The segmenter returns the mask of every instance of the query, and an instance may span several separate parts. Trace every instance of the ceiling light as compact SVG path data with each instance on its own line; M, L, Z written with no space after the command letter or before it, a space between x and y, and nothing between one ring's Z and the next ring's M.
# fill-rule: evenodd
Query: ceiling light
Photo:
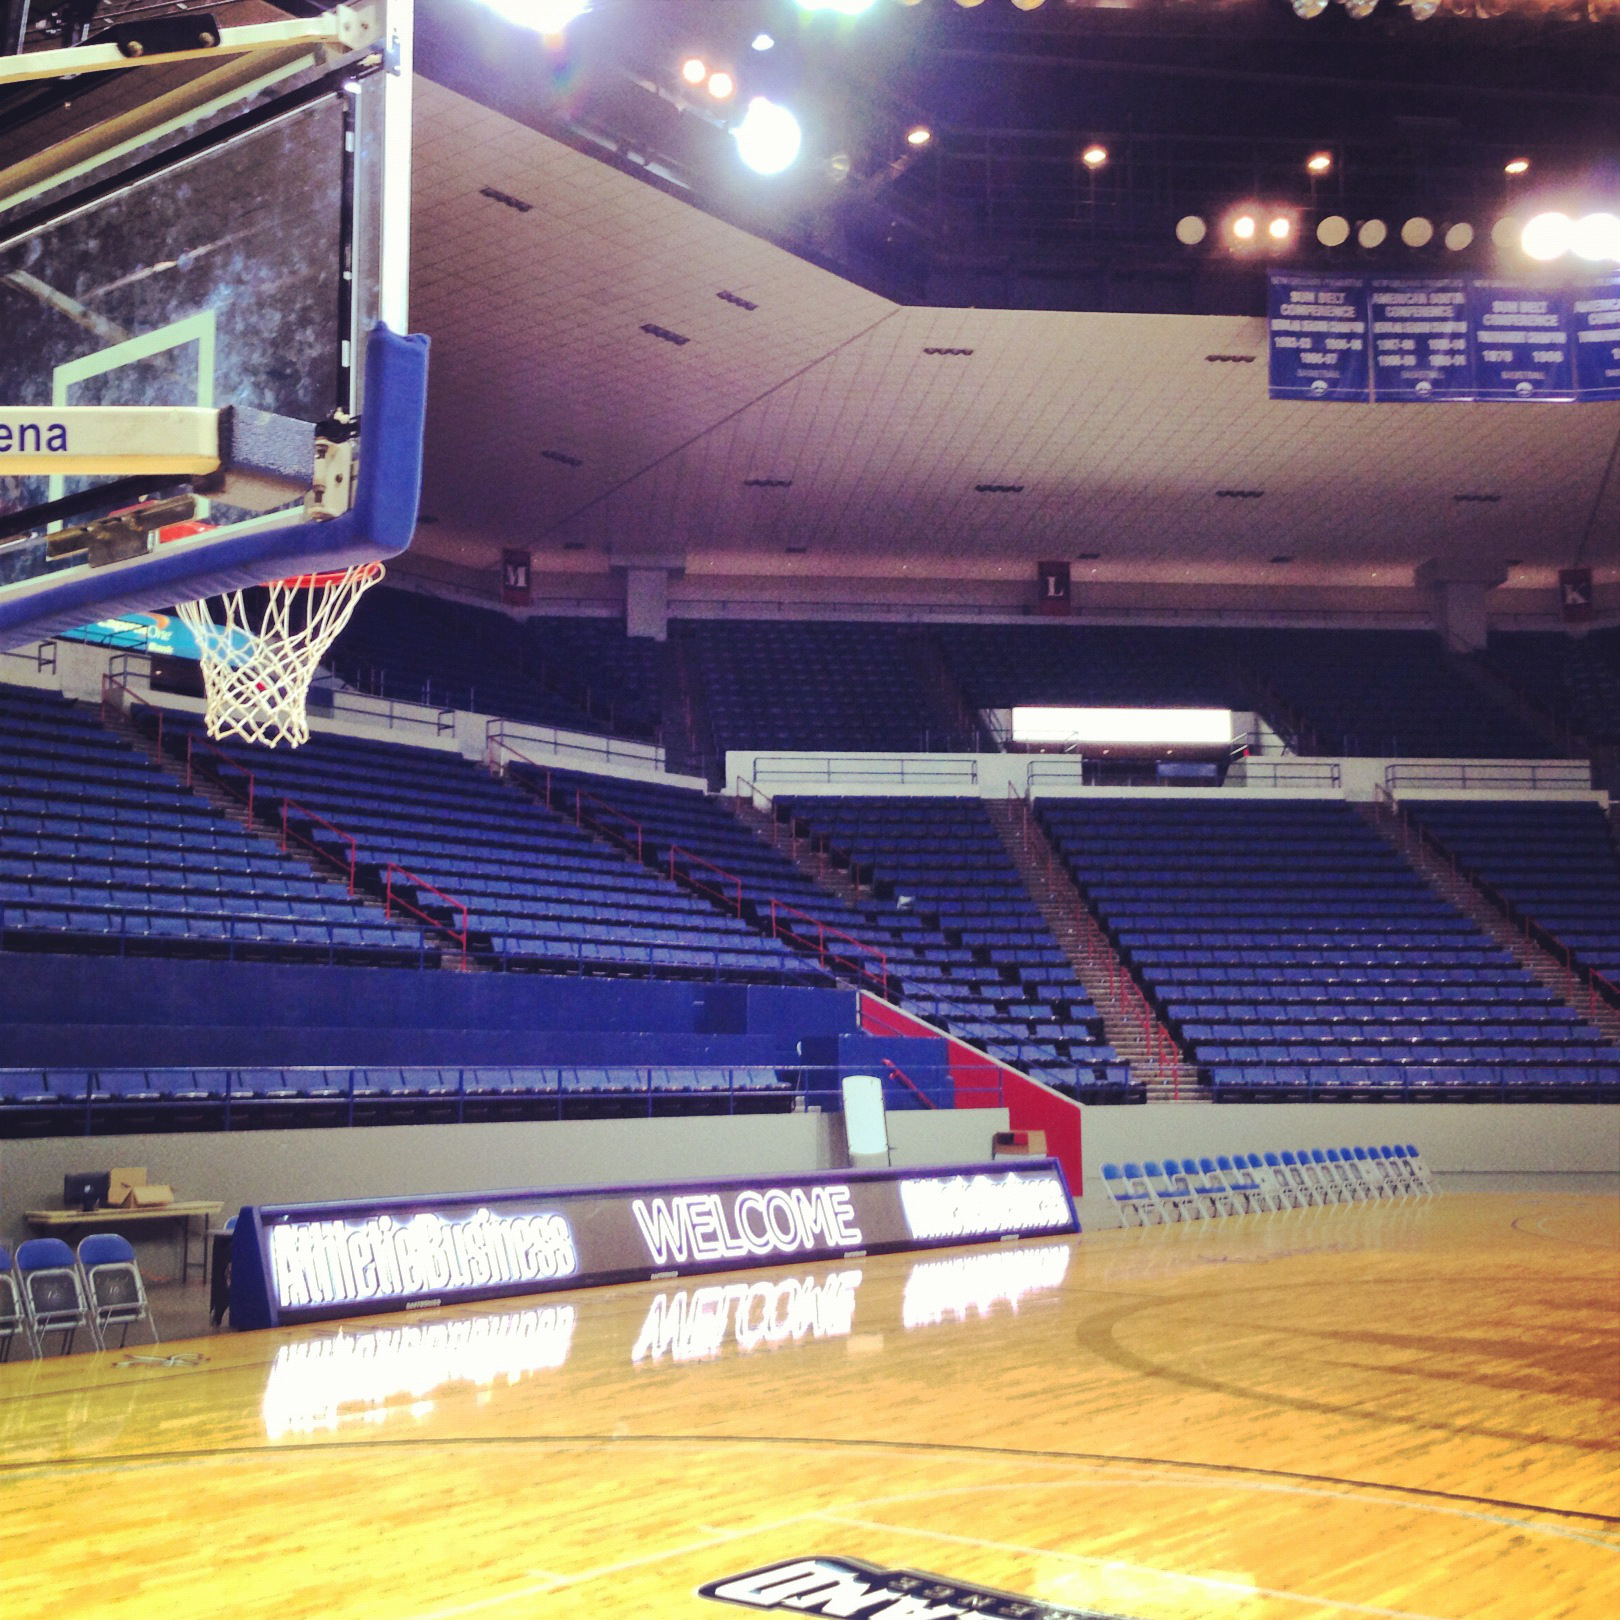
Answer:
M1412 248L1420 248L1427 245L1434 237L1434 227L1431 221L1421 216L1415 216L1406 220L1401 227L1401 238L1404 244Z
M1420 22L1432 19L1440 11L1441 0L1398 0L1398 3L1408 9L1413 19Z
M1520 244L1527 257L1546 263L1559 258L1569 251L1572 244L1573 223L1569 216L1559 211L1553 210L1537 214L1526 223L1520 238Z
M1269 237L1275 242L1281 243L1289 240L1292 233L1292 222L1286 215L1276 215L1269 221L1267 229Z
M1236 216L1231 223L1231 234L1238 240L1247 242L1254 238L1257 227L1255 218L1251 214L1244 213Z
M921 147L926 145L932 140L931 132L926 126L918 125L907 131L906 142L913 147Z
M1620 261L1620 217L1608 212L1597 212L1585 216L1576 222L1571 232L1570 247L1576 256L1589 262Z
M1309 157L1305 165L1308 173L1317 176L1324 175L1331 171L1333 162L1331 153L1324 151L1318 151Z
M1474 229L1469 222L1457 222L1447 228L1443 238L1445 247L1449 250L1455 252L1463 251L1472 244L1474 237Z
M590 0L482 0L486 6L508 21L549 38L559 38L571 23L590 9Z
M1357 20L1363 20L1370 17L1376 9L1379 0L1341 0L1345 10L1351 17Z
M1017 9L1028 11L1039 9L1045 0L1013 0L1014 5Z
M1386 239L1388 232L1385 222L1377 218L1362 221L1357 230L1357 244L1364 249L1374 249L1380 246Z
M1529 159L1522 157L1515 157L1507 162L1504 166L1504 172L1511 176L1519 176L1527 173L1530 167Z
M1081 161L1085 166L1093 170L1097 169L1105 165L1108 161L1109 156L1108 149L1100 143L1092 143L1085 147L1080 155Z
M1320 16L1327 8L1328 0L1291 0L1292 9L1298 17L1308 20Z
M797 158L802 145L802 130L797 120L789 110L763 97L754 97L749 103L745 116L731 132L737 143L740 157L748 168L764 176L773 176L788 169Z
M688 84L694 86L702 84L708 76L709 70L706 63L700 58L693 56L683 61L680 71L682 79Z
M1202 217L1195 215L1187 215L1180 219L1175 226L1175 234L1178 241L1187 246L1196 245L1203 241L1207 233L1207 223Z
M710 96L717 100L727 100L735 93L735 81L730 73L720 69L708 77L707 89Z
M761 32L755 36L751 43L751 48L757 52L766 52L774 48L775 42L774 38L767 32Z
M1338 215L1330 215L1323 218L1317 226L1316 235L1318 243L1329 248L1341 246L1348 240L1350 233L1350 225L1348 219Z
M1510 248L1518 242L1520 234L1520 222L1512 216L1504 216L1497 219L1492 228L1491 235L1493 243L1499 248L1504 249Z

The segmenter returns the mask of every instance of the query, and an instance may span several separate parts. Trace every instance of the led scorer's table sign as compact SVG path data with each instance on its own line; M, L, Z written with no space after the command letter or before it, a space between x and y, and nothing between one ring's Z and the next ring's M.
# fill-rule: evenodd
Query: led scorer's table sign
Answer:
M1026 1161L1015 1170L984 1166L812 1173L714 1182L549 1192L518 1191L313 1205L248 1207L238 1219L232 1247L231 1321L243 1329L651 1278L1078 1231L1078 1220L1058 1163L1047 1159Z

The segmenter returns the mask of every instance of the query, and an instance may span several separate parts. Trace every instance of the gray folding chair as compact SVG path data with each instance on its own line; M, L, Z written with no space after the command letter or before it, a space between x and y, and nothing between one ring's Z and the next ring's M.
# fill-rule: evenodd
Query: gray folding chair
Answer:
M102 1233L85 1237L78 1246L77 1256L89 1308L91 1330L101 1348L110 1346L112 1329L120 1329L118 1347L125 1345L130 1327L143 1321L154 1343L159 1339L132 1244L119 1234Z
M61 1353L70 1353L77 1330L88 1327L95 1338L81 1279L71 1247L57 1238L40 1238L27 1240L16 1250L15 1265L35 1346L43 1356L48 1334L62 1334Z
M24 1304L18 1278L9 1250L0 1244L0 1362L8 1361L14 1343L19 1337L31 1357L38 1355L31 1324Z

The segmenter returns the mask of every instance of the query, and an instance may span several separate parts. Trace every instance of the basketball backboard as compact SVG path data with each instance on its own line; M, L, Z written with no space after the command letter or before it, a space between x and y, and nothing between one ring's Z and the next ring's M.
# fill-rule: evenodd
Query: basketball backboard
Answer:
M411 74L409 0L368 0L309 19L289 19L265 5L222 5L220 19L171 17L131 55L128 34L77 48L0 57L0 467L0 649L113 615L169 606L232 588L378 561L404 548L415 526L427 345L406 333ZM189 499L208 526L180 523L181 540L159 544L156 523L105 521L140 501ZM173 455L178 429L199 434L201 460ZM135 428L94 407L141 406ZM269 456L244 448L266 422L272 427ZM147 425L165 435L162 456L143 456ZM111 437L77 455L98 421ZM251 462L270 477L236 477Z

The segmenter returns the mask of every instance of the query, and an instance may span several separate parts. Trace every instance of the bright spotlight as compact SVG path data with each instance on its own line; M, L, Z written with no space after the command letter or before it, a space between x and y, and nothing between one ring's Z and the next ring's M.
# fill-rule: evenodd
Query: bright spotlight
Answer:
M570 24L590 9L590 0L482 0L485 5L508 21L549 38L561 37Z
M1257 222L1252 215L1246 213L1237 215L1233 220L1230 228L1233 236L1240 241L1247 242L1252 240L1256 234Z
M1522 157L1515 157L1507 162L1504 166L1504 173L1511 176L1521 176L1529 171L1530 165L1529 159Z
M789 110L763 97L754 97L749 103L746 114L731 132L737 143L741 159L748 168L762 176L774 176L788 169L798 157L802 143L802 130L797 120Z
M1195 215L1186 215L1178 221L1175 228L1175 234L1178 241L1187 246L1195 246L1203 241L1207 233L1206 221L1202 217Z
M1620 261L1620 217L1608 212L1597 212L1582 217L1574 224L1569 244L1574 255L1590 262Z
M1330 215L1323 218L1318 224L1316 231L1317 240L1323 246L1333 248L1341 246L1348 240L1350 233L1350 225L1348 219L1338 215Z
M1357 231L1357 244L1364 249L1374 249L1382 245L1388 234L1387 226L1384 221L1375 218L1362 221Z
M1500 249L1508 249L1518 242L1521 232L1520 222L1514 216L1503 216L1498 218L1492 226L1491 237L1493 244Z
M1445 246L1449 251L1458 252L1465 250L1472 244L1475 234L1472 225L1467 222L1458 222L1451 225L1446 229L1443 240Z
M1320 16L1327 8L1328 0L1291 0L1292 9L1298 17L1307 20Z
M773 49L775 44L774 38L768 32L761 32L754 37L751 43L751 47L754 51L763 53Z
M710 75L707 82L707 89L710 96L717 100L727 100L735 93L735 82L731 74L722 70Z
M1341 0L1345 10L1353 18L1357 20L1364 20L1370 17L1377 8L1378 0Z
M1281 243L1288 241L1292 233L1292 221L1286 215L1277 215L1270 220L1267 227L1267 233L1274 242Z
M1547 211L1532 217L1525 225L1520 240L1520 244L1527 257L1546 263L1558 259L1571 249L1573 224L1568 215L1558 211Z
M925 126L919 125L910 129L906 135L906 140L909 145L918 148L925 146L932 140L931 130Z
M1094 142L1085 147L1080 155L1081 161L1087 168L1095 170L1107 164L1109 156L1108 149L1100 143Z
M1013 0L1014 5L1017 9L1028 11L1038 9L1044 4L1044 0Z
M1427 245L1434 237L1434 227L1431 221L1421 216L1415 216L1406 220L1401 227L1401 240L1407 247L1420 248Z
M1440 11L1441 0L1399 0L1399 4L1408 9L1414 21L1420 22L1432 19Z
M702 84L707 79L709 72L707 65L700 57L690 57L682 63L680 71L682 79L688 84L695 86Z
M1333 162L1331 153L1324 151L1314 152L1307 160L1305 166L1308 173L1314 176L1323 176L1331 171Z

